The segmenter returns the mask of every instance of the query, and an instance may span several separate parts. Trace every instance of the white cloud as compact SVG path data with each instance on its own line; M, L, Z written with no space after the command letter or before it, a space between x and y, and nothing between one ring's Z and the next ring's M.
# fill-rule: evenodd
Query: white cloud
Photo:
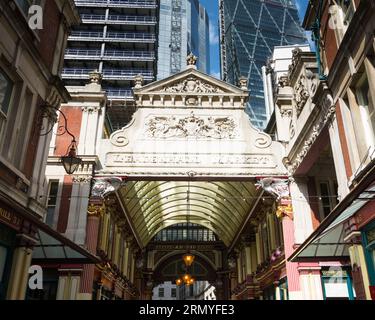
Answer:
M219 38L217 25L212 24L211 20L210 22L209 29L210 44L213 45L218 44L219 42Z
M221 79L221 75L220 72L211 72L211 76L216 78L220 80Z

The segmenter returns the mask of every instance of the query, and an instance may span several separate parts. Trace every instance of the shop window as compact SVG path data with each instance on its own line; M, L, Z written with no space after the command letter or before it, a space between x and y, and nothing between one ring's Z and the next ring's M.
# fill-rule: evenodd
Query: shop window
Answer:
M285 279L280 280L279 284L280 300L289 300L288 289L288 285L286 277Z
M9 228L1 224L0 225L0 300L4 300L6 296L6 293L11 270L12 260L12 255L16 237L16 232Z
M263 300L276 300L275 289L275 288L273 285L268 287L263 290Z
M7 255L8 250L7 249L6 247L2 246L0 246L0 284L3 280L3 277L4 273Z
M50 226L52 227L53 225L55 215L57 200L58 191L59 187L59 181L50 181L49 186L48 198L47 205L47 213L45 223Z
M158 296L162 298L164 297L164 288L162 287L160 288L159 289Z
M323 296L325 300L355 300L355 293L352 285L352 281L350 275L347 270L345 270L339 267L332 267L322 271L322 278Z
M174 298L176 297L176 291L177 293L176 288L171 288L171 297Z
M375 222L374 222L369 225L365 227L362 234L364 247L365 247L365 251L366 261L368 272L369 273L370 285L375 286Z

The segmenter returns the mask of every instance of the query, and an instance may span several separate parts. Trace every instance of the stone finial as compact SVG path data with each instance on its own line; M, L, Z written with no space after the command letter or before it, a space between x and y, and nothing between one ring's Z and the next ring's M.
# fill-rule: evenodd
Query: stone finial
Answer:
M187 66L190 67L194 67L196 66L197 58L193 53L191 53L187 56L186 60L187 62Z
M134 80L135 86L134 88L137 89L142 87L144 82L144 79L142 75L141 74L137 74L139 75L135 76Z
M240 89L244 90L248 90L248 79L246 77L242 76L239 79L238 84L240 88Z
M90 83L100 84L102 80L102 74L97 70L95 70L89 73L89 77Z

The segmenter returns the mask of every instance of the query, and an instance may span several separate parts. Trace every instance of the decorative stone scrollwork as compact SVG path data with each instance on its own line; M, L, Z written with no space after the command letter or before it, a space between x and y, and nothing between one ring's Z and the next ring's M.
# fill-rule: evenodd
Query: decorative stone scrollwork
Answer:
M105 197L108 193L115 191L120 188L123 183L122 179L117 177L110 177L108 178L98 178L94 179L95 182L92 188L92 194L91 192L92 197L96 197L101 198Z
M302 74L300 78L298 81L296 86L294 90L295 91L294 95L296 103L297 116L300 114L307 100L310 96L306 86L306 77Z
M142 87L144 82L144 79L142 75L140 74L136 76L135 77L134 79L135 87L133 88L137 89Z
M279 200L279 199L289 197L290 193L289 192L289 183L288 179L284 179L268 177L266 178L259 179L255 185L259 188L261 187L263 189L267 192L273 195Z
M297 65L299 57L300 52L302 52L303 51L299 48L295 48L292 52L292 62L289 66L289 70L288 71L289 77L290 77Z
M162 89L163 92L172 93L223 93L223 90L222 90L194 77L189 77L189 78L176 84L172 86L167 86Z
M238 82L240 89L244 90L248 90L248 79L245 77L240 77L239 80L239 84Z
M267 134L263 132L259 132L256 138L255 139L255 146L259 148L268 148L272 143L272 138Z
M196 65L197 59L197 57L192 53L190 53L187 57L186 59L187 63L187 65Z
M115 132L111 135L110 140L113 145L117 147L123 147L129 144L129 140L125 135L124 128Z
M300 165L313 144L316 140L322 130L330 120L335 112L335 107L333 103L332 95L326 95L321 103L322 105L322 114L323 114L321 119L318 123L313 126L311 133L308 139L304 142L303 146L293 162L290 164L289 162L288 171L292 175L298 167Z
M102 109L101 108L100 106L84 106L83 108L82 106L82 111L84 112L91 113L98 112Z
M226 139L232 139L236 137L236 125L234 120L228 117L215 118L211 117L205 118L195 116L193 112L187 117L177 117L173 116L169 117L163 116L156 116L151 118L146 124L146 136L153 138L184 138L188 137L203 138Z
M91 176L73 176L72 180L74 184L75 183L90 183L91 181Z
M290 84L288 76L282 76L279 78L278 85L283 88L284 87L289 86Z
M93 83L100 84L102 80L102 74L97 70L95 70L89 73L89 79L91 83Z
M289 108L288 109L284 108L280 108L280 113L281 117L286 118L284 117L288 117L291 118L293 114L293 110Z

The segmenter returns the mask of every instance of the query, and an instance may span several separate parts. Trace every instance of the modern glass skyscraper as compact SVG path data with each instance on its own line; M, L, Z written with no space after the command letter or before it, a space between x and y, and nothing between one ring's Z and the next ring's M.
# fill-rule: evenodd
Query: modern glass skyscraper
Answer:
M220 4L221 69L223 80L236 85L241 76L247 77L250 91L250 99L246 111L249 115L252 123L257 127L263 129L266 124L266 113L262 75L262 67L271 56L275 46L297 44L305 44L307 40L299 21L298 12L294 0L219 0Z
M121 128L129 121L134 110L134 103L132 93L133 80L136 75L142 74L146 83L156 80L156 57L158 0L74 0L79 11L82 23L73 29L68 39L62 78L67 86L81 86L88 82L88 73L96 69L101 72L103 76L102 86L106 90L110 107L107 113L107 121L112 131Z
M197 67L201 72L209 73L210 69L209 24L209 19L205 8L200 4L199 0L160 0L160 13L158 43L158 62L157 66L158 70L157 78L162 79L178 72L184 69L186 65L186 57L191 52L198 57Z

